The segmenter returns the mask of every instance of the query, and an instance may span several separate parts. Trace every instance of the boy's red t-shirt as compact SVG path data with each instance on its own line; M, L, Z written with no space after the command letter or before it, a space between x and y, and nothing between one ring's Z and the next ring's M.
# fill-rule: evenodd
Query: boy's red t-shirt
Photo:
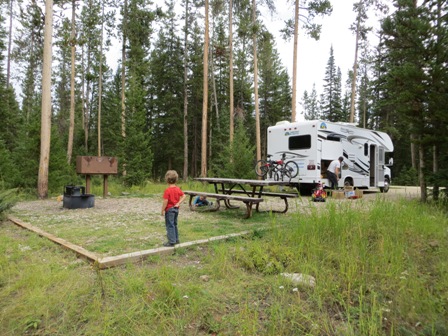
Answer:
M172 187L168 187L165 191L163 197L163 198L168 200L168 203L165 209L165 211L166 211L171 208L175 206L174 205L178 203L180 199L180 197L184 195L183 191L179 188L179 187L176 186Z

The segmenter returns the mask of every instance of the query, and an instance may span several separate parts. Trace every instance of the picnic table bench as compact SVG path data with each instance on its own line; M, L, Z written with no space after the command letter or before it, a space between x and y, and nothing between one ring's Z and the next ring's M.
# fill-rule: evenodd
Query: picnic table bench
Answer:
M246 204L247 211L246 218L251 217L253 205L257 212L263 212L259 210L259 206L262 201L264 196L276 197L285 201L285 208L282 210L268 210L270 211L280 213L286 213L288 209L288 199L298 197L298 193L282 193L266 191L263 190L264 187L281 186L294 187L298 189L298 183L294 183L286 181L253 180L245 179L221 178L211 177L207 177L203 178L195 178L196 181L205 182L214 185L215 193L211 193L192 191L185 192L190 196L190 208L192 208L191 204L193 196L204 196L214 198L218 200L222 200L228 209L235 208L239 208L230 204L230 201L241 201Z
M192 191L184 191L184 195L185 194L190 196L189 202L189 206L191 210L195 210L195 206L192 202L194 197L203 196L211 198L215 198L217 201L215 207L208 209L211 211L217 211L220 207L220 201L223 200L227 202L231 200L240 201L246 204L246 214L245 218L250 218L252 214L252 207L255 203L257 205L264 200L261 198L242 196L238 196L226 194L210 193L206 192Z
M289 208L288 199L291 198L295 198L299 197L299 193L281 193L265 191L260 191L255 195L258 197L266 196L275 197L279 198L283 200L285 204L285 208L282 210L272 210L272 212L281 213L285 213L287 212ZM231 194L237 193L238 194L248 194L246 190L231 189ZM259 209L259 204L256 204L256 210L257 212L261 212Z

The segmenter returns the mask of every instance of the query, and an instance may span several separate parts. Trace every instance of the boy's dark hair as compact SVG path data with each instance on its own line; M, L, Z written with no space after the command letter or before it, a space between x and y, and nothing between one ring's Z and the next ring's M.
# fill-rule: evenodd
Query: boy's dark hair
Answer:
M168 170L165 175L165 179L168 184L176 184L176 183L178 179L178 173L174 170Z

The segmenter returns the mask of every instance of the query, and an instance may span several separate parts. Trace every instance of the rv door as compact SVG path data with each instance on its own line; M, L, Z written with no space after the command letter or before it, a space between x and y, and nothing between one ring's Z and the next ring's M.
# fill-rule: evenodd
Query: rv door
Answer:
M376 164L377 169L376 170L377 182L377 186L384 186L384 172L385 156L385 152L384 147L380 146L376 146L376 158L377 166Z

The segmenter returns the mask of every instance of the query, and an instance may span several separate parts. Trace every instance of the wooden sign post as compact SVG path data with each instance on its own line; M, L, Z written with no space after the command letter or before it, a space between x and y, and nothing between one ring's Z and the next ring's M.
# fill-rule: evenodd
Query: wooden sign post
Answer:
M79 174L85 174L86 178L86 193L90 193L91 183L91 175L103 175L103 198L106 198L108 193L108 175L114 175L118 174L118 161L117 157L97 156L77 156L76 163L76 172Z

